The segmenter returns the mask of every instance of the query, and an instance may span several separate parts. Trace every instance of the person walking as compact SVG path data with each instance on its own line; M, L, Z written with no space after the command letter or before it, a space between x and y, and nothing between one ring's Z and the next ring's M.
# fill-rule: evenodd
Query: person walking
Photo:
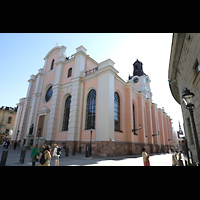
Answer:
M173 153L172 156L172 166L177 166L178 164L177 158L176 157L176 153Z
M10 142L11 141L7 140L7 148L5 149L8 149Z
M7 145L6 141L4 141L3 146L5 149L7 146Z
M41 158L40 159L39 166L50 166L50 161L51 157L50 152L50 147L51 146L47 145L46 148L43 149L41 153Z
M17 141L15 141L14 146L14 151L16 149L17 145Z
M33 148L30 156L32 159L32 166L35 166L35 163L38 162L39 158L40 148L39 150L37 142L34 146L34 148Z
M54 144L53 157L55 161L55 166L59 166L59 159L60 155L58 155L58 147L57 143Z
M149 154L146 152L146 148L144 147L142 150L142 154L144 166L150 166L149 158Z

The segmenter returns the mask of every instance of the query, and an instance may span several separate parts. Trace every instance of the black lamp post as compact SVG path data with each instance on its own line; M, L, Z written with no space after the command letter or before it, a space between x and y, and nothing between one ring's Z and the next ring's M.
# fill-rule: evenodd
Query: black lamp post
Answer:
M159 136L159 150L161 153L161 149L160 136L160 132L158 130L158 134L152 134L152 137L157 136Z
M39 144L39 139L41 131L41 128L39 128L38 131L38 146Z
M92 138L92 134L93 130L91 128L90 133L91 131L90 142L90 147L89 152L90 150L90 157L91 155L91 146Z
M142 127L140 123L139 129L132 129L132 133L133 131L134 135L138 135L139 134L135 133L135 131L140 130Z
M193 109L196 107L194 106L192 98L194 97L194 93L190 92L191 91L186 88L185 89L185 90L183 94L182 93L182 97L183 99L186 104L186 108L189 110L191 118L193 128L194 132L195 141L197 150L197 156L198 160L197 165L200 166L200 159L199 144L197 133L196 127L194 119Z

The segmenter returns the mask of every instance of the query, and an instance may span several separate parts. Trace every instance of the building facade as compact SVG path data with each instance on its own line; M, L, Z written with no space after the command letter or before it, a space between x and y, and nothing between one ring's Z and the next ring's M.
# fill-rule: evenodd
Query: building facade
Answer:
M174 33L173 36L171 49L171 53L168 73L170 90L174 98L181 106L184 124L184 130L189 150L192 151L194 162L197 162L197 152L196 148L194 135L191 118L189 112L186 108L186 106L182 98L182 94L184 93L184 89L187 88L196 95L193 98L195 109L193 110L194 114L194 120L196 125L198 140L199 143L200 137L200 79L200 33Z
M92 154L108 156L108 155L135 154L141 153L141 149L145 146L149 152L167 151L174 143L170 140L172 137L172 127L170 117L165 113L163 109L159 109L156 104L152 103L152 95L150 87L150 78L143 71L143 67L141 62L137 60L134 64L133 76L129 76L127 83L118 76L118 72L114 67L114 63L111 58L99 63L86 54L87 49L82 46L76 48L76 53L66 58L66 46L56 46L48 52L44 59L45 61L43 68L39 69L37 75L31 75L26 98L22 98L17 105L19 106L13 137L14 140L18 131L17 139L22 145L26 145L31 126L33 123L33 129L31 145L38 141L40 145L47 143L51 144L57 142L61 147L68 146L70 151L74 146L77 152L80 146L84 153L86 145L92 140ZM139 129L140 124L142 129L133 131L133 129Z
M0 109L0 144L1 144L5 141L6 141L11 138L13 134L13 130L16 116L17 112L17 107L13 108L12 107L2 106Z

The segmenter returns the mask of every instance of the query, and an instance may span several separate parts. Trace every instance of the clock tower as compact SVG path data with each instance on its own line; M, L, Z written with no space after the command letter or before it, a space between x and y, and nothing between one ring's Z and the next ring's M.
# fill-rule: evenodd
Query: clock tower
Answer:
M143 68L143 63L141 62L137 59L133 65L133 74L131 77L129 74L129 78L128 82L133 82L135 86L136 89L140 92L146 93L145 94L146 98L150 98L151 100L152 96L150 85L151 80L150 80L149 76L144 73Z

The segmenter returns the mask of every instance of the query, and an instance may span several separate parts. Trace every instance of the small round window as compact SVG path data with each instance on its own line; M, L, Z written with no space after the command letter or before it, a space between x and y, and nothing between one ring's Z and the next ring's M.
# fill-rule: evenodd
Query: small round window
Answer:
M53 92L52 85L47 91L45 97L46 102L48 102L52 96Z

